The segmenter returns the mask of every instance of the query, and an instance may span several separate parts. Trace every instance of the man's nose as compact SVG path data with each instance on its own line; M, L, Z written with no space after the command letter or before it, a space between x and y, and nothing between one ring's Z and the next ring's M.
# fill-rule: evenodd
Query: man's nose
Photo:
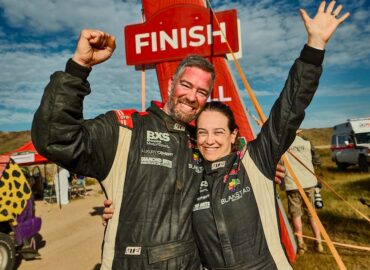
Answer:
M187 98L188 100L194 102L196 100L196 96L197 92L196 89L190 89L192 90L188 93Z

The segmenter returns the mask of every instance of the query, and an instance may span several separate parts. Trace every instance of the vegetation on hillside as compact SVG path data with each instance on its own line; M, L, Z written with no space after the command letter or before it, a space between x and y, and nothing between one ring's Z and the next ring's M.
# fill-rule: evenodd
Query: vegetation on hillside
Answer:
M6 153L18 148L23 145L31 139L31 135L30 131L10 132L4 132L0 131L0 154Z

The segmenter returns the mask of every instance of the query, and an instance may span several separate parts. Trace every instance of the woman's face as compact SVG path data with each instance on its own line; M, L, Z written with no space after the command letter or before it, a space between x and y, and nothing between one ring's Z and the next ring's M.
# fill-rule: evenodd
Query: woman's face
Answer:
M232 146L235 142L237 130L231 132L228 127L228 118L223 114L219 112L215 111L203 111L199 116L197 120L197 145L202 155L206 160L210 161L214 161L219 159L231 153Z

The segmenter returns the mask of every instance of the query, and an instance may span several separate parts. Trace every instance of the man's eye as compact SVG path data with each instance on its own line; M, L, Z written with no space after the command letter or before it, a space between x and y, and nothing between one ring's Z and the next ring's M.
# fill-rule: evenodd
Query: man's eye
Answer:
M190 85L182 83L181 85L186 88L191 88Z
M201 95L206 97L207 95L208 97L208 92L204 91L200 91L197 93L201 94Z

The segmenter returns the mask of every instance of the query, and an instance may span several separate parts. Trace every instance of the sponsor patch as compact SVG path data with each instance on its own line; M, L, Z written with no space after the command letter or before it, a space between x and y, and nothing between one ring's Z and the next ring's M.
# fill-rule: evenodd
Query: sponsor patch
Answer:
M127 246L125 250L125 255L136 255L136 256L141 254L141 247L137 247Z
M206 209L210 208L210 203L209 201L205 201L207 202L198 203L193 206L193 211L197 211Z
M188 164L189 168L189 169L193 169L196 173L202 173L204 169L203 167L198 165L192 164Z
M181 131L185 131L185 126L181 125L182 124L175 123L173 129L176 130Z
M141 157L141 164L149 165L164 166L162 167L172 168L172 161L170 160L160 158L156 157Z
M247 186L241 190L234 193L235 194L230 195L226 198L222 198L221 201L221 205L223 205L227 203L236 201L242 198L244 196L242 195L251 191L251 188Z
M171 157L175 154L174 153L162 151L160 150L143 149L142 150L141 152L144 154L155 156L159 155Z
M167 133L153 131L147 130L147 142L152 142L156 143L165 142L169 142L170 140L170 135Z
M216 162L212 163L211 168L211 170L214 170L220 168L225 167L226 161L219 161L221 162Z

